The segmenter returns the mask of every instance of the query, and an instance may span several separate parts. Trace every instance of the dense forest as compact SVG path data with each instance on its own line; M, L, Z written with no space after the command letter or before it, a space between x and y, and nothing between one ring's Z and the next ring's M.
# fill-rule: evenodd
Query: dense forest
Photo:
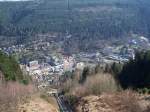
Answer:
M17 42L23 42L25 39L30 38L34 35L38 33L56 32L67 33L71 34L73 38L69 39L66 43L68 45L73 45L71 43L80 41L81 45L86 42L93 40L105 39L116 38L121 38L129 36L131 34L136 34L143 35L149 38L150 32L150 26L149 22L150 18L150 1L148 0L91 0L39 0L34 1L18 2L0 2L0 35L7 36L16 37ZM3 38L6 39L10 38Z
M136 52L136 56L134 60L132 60L126 64L124 66L121 72L119 73L118 78L121 84L124 88L142 88L147 87L145 88L150 88L150 68L149 70L150 64L150 51L145 52L137 53Z
M2 72L2 74L3 74L6 81L11 81L9 80L14 81L18 81L22 83L27 84L29 80L28 81L28 77L24 76L17 61L11 56L9 56L1 52L0 53L0 72Z
M117 80L122 87L122 88L127 89L127 88L130 89L128 88L134 89L141 88L139 89L143 88L147 88L150 89L150 68L149 70L150 64L150 51L143 51L141 52L136 52L135 59L132 59L128 62L123 64L121 63L114 63L110 65L107 65L105 68L105 72L107 73L111 73ZM98 71L100 68L98 65L96 69Z

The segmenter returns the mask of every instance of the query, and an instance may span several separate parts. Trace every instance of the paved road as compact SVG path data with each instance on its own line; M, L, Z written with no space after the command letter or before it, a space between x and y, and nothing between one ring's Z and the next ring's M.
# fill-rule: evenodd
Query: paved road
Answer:
M66 104L64 102L62 98L63 97L56 96L56 99L60 108L60 112L73 112L70 107Z

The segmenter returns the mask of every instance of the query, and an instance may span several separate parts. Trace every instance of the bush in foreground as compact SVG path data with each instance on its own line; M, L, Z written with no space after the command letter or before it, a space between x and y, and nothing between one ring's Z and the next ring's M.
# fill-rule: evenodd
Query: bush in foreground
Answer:
M65 88L67 91L65 92L70 92L68 93L79 97L94 94L92 95L97 95L107 92L105 93L110 93L115 92L119 90L119 86L116 82L113 76L109 74L105 74L101 73L101 74L92 75L88 76L84 83L83 84L77 83L78 82L73 80L68 82L70 82L69 85L67 80L67 83L65 84Z
M24 76L17 61L11 56L9 56L5 54L0 51L0 70L3 74L4 76L6 81L11 81L9 80L14 81L19 81L25 84L29 83L28 82L27 78L25 77Z
M18 107L18 103L19 104L25 101L26 99L26 97L28 97L33 93L35 89L34 89L33 85L24 85L17 82L9 82L5 84L1 84L0 87L0 112L17 112Z
M102 93L106 92L110 93L108 92L115 92L117 91L119 86L117 84L114 78L109 74L99 74L92 76L88 77L85 83L84 84L84 85L87 90L88 94L93 94L98 95Z

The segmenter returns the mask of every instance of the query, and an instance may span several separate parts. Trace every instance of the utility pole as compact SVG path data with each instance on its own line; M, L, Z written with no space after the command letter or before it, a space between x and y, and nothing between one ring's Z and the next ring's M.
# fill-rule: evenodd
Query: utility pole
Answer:
M68 15L67 20L68 18L68 26L67 31L67 35L69 35L70 29L70 0L67 0L67 5Z
M70 8L70 2L71 1L67 0L68 10L69 12Z

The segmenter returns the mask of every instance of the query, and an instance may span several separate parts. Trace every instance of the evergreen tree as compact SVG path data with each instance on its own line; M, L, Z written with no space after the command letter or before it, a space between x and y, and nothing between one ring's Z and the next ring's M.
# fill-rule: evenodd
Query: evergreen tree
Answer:
M135 59L131 61L124 65L122 72L120 73L118 78L122 86L125 88L131 87L136 89L137 88L143 88L145 87L150 88L150 51L148 51L146 52L136 53Z
M79 83L84 83L88 75L89 76L90 75L90 71L89 67L85 67L83 70L81 77L79 81Z

